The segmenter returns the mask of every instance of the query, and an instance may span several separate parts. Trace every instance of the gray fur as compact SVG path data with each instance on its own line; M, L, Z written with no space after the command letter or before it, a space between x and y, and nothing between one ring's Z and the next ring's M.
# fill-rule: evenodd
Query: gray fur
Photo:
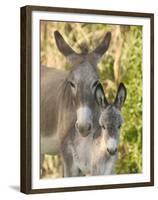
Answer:
M71 71L67 72L47 67L41 66L41 100L40 107L41 111L40 118L41 144L41 163L44 154L56 154L60 153L66 138L70 135L71 131L73 134L77 131L81 138L89 135L97 130L99 126L99 117L100 109L95 99L96 81L97 83L99 78L98 76L96 64L107 49L109 45L111 34L107 33L102 42L93 52L77 54L65 41L61 35L57 30L55 36L56 43L59 50L62 54L68 58L73 67ZM86 114L84 123L81 120L79 126L76 126L77 118L77 111L80 107L84 107L87 106L91 111L91 115ZM65 161L64 163L65 169L69 168ZM66 159L71 161L71 156Z
M119 87L117 96L115 102L112 104L107 104L106 97L105 99L106 103L106 107L102 108L100 113L99 122L99 127L93 132L84 138L74 130L68 135L63 144L62 149L63 156L65 159L65 164L70 167L65 168L65 176L80 176L80 169L84 175L107 175L112 174L118 156L117 151L114 150L118 148L119 140L119 136L120 128L123 122L123 117L122 119L120 108L122 107L126 97L126 90L123 84L123 87ZM121 97L121 102L118 98L118 96Z

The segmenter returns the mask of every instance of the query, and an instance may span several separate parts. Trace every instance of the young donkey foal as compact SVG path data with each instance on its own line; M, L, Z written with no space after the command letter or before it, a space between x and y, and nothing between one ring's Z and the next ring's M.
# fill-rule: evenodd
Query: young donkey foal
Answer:
M75 130L75 134L72 132L65 141L64 145L62 150L66 165L64 170L65 176L80 176L80 170L82 174L99 175L107 175L113 173L113 169L117 158L117 150L119 142L119 133L122 122L123 124L123 119L121 115L121 108L125 102L126 96L126 89L123 83L120 83L117 93L116 99L113 104L109 104L104 94L102 86L99 83L95 94L97 103L100 107L100 112L99 125L98 130L92 134L90 134L84 138Z

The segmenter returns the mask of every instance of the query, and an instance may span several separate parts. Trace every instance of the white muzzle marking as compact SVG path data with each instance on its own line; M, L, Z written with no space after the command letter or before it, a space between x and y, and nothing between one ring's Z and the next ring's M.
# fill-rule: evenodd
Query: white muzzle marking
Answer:
M81 106L77 111L77 121L80 122L85 122L86 121L91 122L92 120L92 114L91 109L87 106L82 106L84 107Z
M107 144L107 148L110 149L116 149L117 147L117 140L114 138L110 138L109 140L108 138Z
M76 122L80 128L81 126L86 128L84 129L86 130L87 125L90 125L91 129L92 127L92 113L91 109L87 106L81 106L77 111L77 122Z

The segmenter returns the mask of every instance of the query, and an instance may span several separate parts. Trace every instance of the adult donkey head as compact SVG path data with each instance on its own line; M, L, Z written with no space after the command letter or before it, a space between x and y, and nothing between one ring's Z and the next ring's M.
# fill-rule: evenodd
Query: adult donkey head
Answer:
M72 98L73 100L73 106L74 106L76 110L76 114L77 118L75 126L77 131L83 136L85 137L86 136L91 132L94 127L95 115L96 110L95 109L97 104L96 103L94 95L96 89L99 82L99 79L97 71L97 63L98 63L100 59L106 51L108 49L111 38L111 34L110 32L106 33L106 34L102 41L98 46L96 49L89 53L88 51L84 51L84 50L79 54L74 51L68 44L64 39L61 34L57 31L56 30L54 34L55 36L56 44L60 52L69 60L73 67L69 74L67 78L67 84L70 89Z
M103 88L100 85L97 91L96 89L96 98L99 105L101 106L102 110L99 120L99 123L101 127L101 132L102 136L105 140L105 146L106 150L110 155L114 155L117 151L118 146L119 142L119 136L120 128L123 122L123 118L121 114L121 109L126 99L126 89L123 83L120 83L114 103L110 104L107 100L104 94Z

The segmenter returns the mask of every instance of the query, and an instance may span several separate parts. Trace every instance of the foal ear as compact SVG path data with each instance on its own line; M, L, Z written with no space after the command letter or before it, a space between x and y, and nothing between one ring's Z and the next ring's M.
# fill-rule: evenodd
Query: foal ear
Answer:
M95 97L96 101L101 108L103 109L107 107L108 106L108 102L105 96L103 88L101 84L99 83L96 88L95 93Z
M127 93L126 89L123 83L120 83L117 94L114 104L120 111L126 99Z
M91 53L95 54L93 55L97 57L97 61L100 59L107 50L109 46L111 39L111 32L107 32L105 36L104 37L104 38L97 48Z
M59 50L63 55L67 57L71 60L71 56L75 56L76 55L77 57L77 54L67 43L62 36L58 31L55 31L54 34L55 39L56 43L57 46Z

